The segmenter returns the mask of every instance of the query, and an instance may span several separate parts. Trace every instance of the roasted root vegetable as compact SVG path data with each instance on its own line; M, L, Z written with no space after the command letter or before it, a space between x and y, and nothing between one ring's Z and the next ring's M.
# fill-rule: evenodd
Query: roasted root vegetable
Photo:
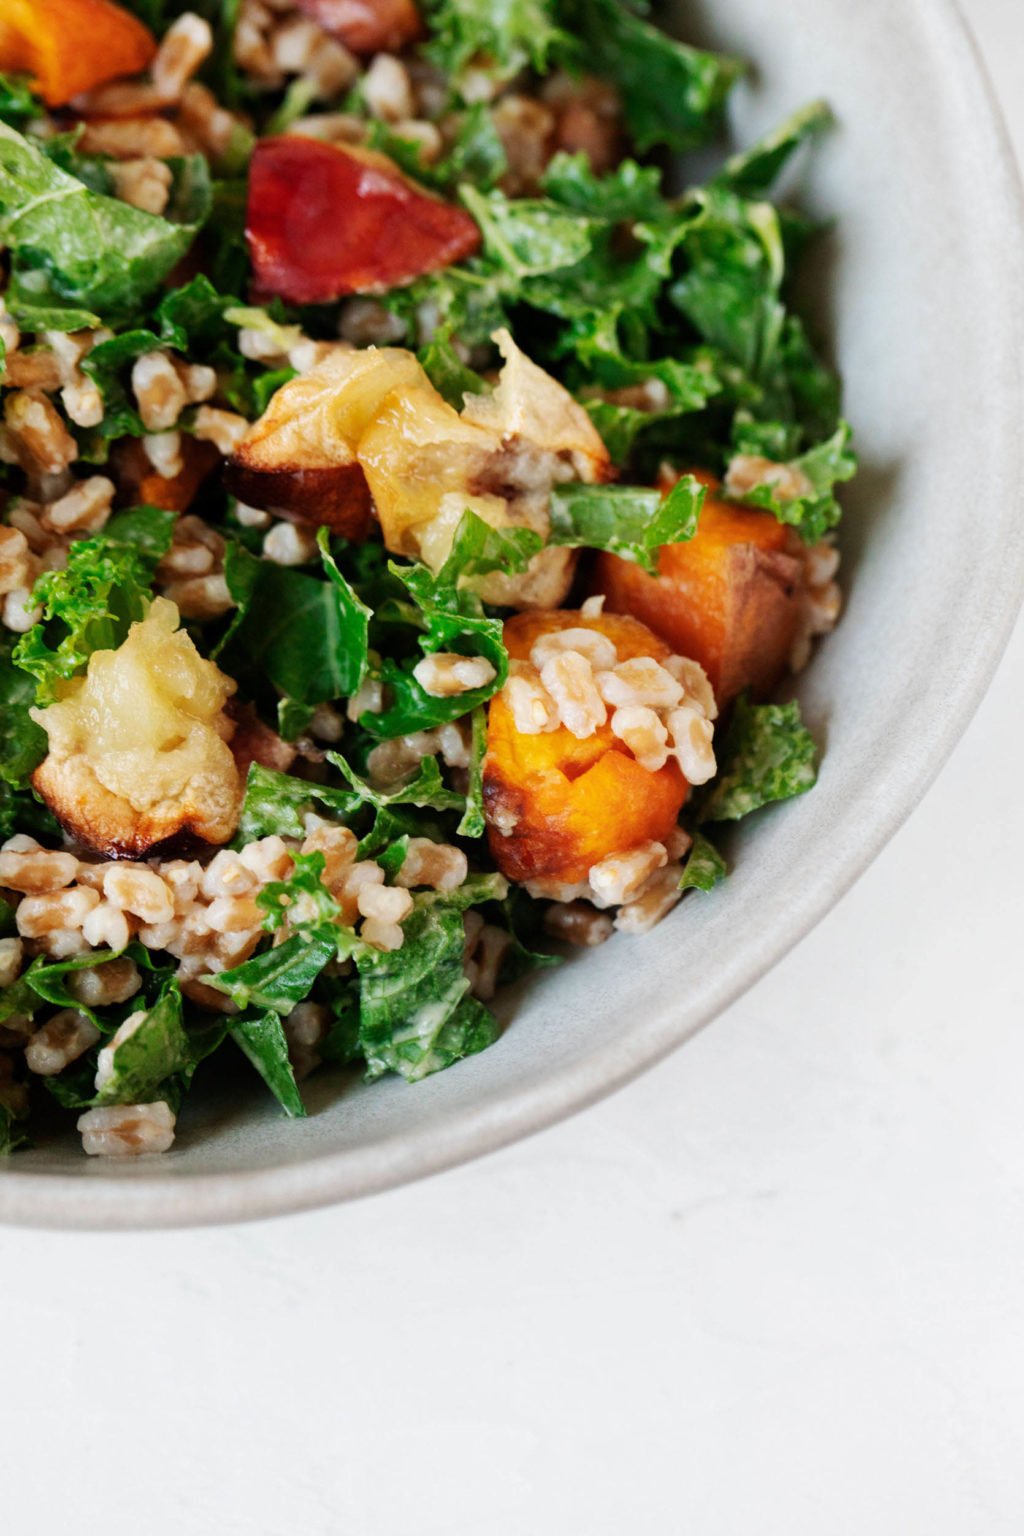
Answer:
M464 210L438 198L403 175L391 159L374 151L286 135L259 140L251 161L246 222L246 234L258 298L277 296L296 304L325 303L351 293L382 292L470 256L480 245L480 230Z
M111 0L0 0L0 69L4 72L29 73L48 107L64 106L75 96L107 82L145 70L156 52L156 41L141 21Z
M380 51L397 52L420 35L422 24L418 10L411 0L297 0L298 9L305 13L357 55L369 55Z
M324 524L354 540L366 535L371 499L388 549L439 569L449 552L456 529L467 507L495 527L521 526L547 536L551 488L562 480L599 481L610 474L609 455L586 413L560 384L531 362L504 331L495 334L506 361L492 394L468 397L461 414L443 399L411 352L396 348L333 352L312 370L282 387L234 454L226 469L226 485L243 501L306 521ZM493 574L478 587L485 600L510 606L552 607L563 600L571 581L575 556L569 549L542 549L522 575Z
M680 654L696 659L708 674L720 707L748 688L756 698L768 695L783 673L799 627L803 562L792 551L792 533L769 512L738 506L707 495L694 538L660 549L657 575L607 552L597 556L592 589L604 595L610 611L634 614Z
M590 868L609 856L670 838L689 787L674 756L654 772L644 767L614 733L607 718L582 739L564 724L527 734L518 728L507 689L490 701L483 786L490 849L499 868L510 880L541 882L551 895L560 884L569 887L586 882ZM670 649L638 620L618 613L588 617L577 611L557 610L516 615L504 625L504 638L512 662L527 663L538 639L561 632L585 630L612 643L619 662L648 656L661 663L671 655Z
M205 481L221 462L219 453L212 443L202 441L188 434L180 434L182 468L173 476L161 476L153 467L139 439L126 437L115 449L112 459L120 500L126 506L154 506L164 510L182 513L188 511Z
M242 782L228 742L234 730L224 708L236 685L198 652L188 634L179 628L179 613L173 603L157 596L144 620L134 624L117 650L95 651L84 674L64 684L58 701L31 714L48 736L48 752L31 781L68 832L82 843L111 857L140 857L156 846L183 835L220 845L233 835L240 810Z

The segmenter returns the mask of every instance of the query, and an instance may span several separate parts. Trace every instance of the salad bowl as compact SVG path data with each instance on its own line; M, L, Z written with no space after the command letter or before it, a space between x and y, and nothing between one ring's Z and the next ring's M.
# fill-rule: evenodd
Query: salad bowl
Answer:
M1005 645L1024 591L1024 439L1024 223L1016 170L986 79L965 27L950 0L868 0L856 8L831 0L726 0L712 9L679 8L678 33L754 62L753 72L735 93L730 126L743 143L813 96L827 98L839 124L808 172L811 211L835 221L827 280L812 298L845 381L845 412L856 428L862 471L844 495L845 614L796 687L805 720L825 750L815 792L769 810L731 837L729 880L709 895L692 899L642 940L620 939L520 985L498 1006L508 1027L495 1047L413 1087L394 1077L369 1087L333 1073L308 1088L309 1119L285 1122L263 1098L219 1091L215 1072L166 1159L92 1160L71 1142L44 1140L0 1166L0 1221L51 1226L113 1228L186 1225L257 1218L366 1195L482 1155L585 1107L654 1064L708 1023L801 939L864 871L923 795L976 709Z

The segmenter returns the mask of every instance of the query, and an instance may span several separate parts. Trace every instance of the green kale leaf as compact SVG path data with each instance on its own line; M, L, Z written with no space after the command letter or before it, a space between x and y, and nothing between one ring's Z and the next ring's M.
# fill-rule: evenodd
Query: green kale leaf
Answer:
M156 563L169 544L174 515L151 508L140 508L111 520L103 534L71 544L66 569L44 572L36 583L32 597L43 608L43 618L20 639L13 652L14 663L37 680L36 703L49 704L56 696L57 684L81 671L94 651L114 649L123 641L131 624L145 617L150 603L150 584Z
M844 420L832 436L791 461L788 468L803 476L809 487L805 494L793 497L781 494L778 485L768 480L751 488L741 498L744 503L764 508L772 512L778 520L794 527L806 543L816 543L840 520L841 508L834 494L834 485L852 478L857 468L857 460L850 448L852 431Z
M137 313L189 247L209 210L209 188L198 156L179 177L176 204L185 221L177 223L141 211L124 202L96 193L52 162L38 146L0 122L0 239L12 251L12 277L7 299L12 312L23 325L39 307L73 306L89 326L129 319Z
M696 49L676 40L614 0L563 0L561 12L564 25L581 43L582 59L587 70L616 84L622 96L627 122L638 149L643 152L659 144L680 152L708 141L719 125L723 104L742 67L736 59Z
M431 32L428 55L448 77L457 78L471 62L503 81L511 78L527 66L543 72L554 55L572 50L572 40L558 23L554 6L547 0L428 0L426 10Z
M727 877L727 866L723 857L708 839L698 832L695 837L680 880L679 889L684 891L692 888L708 892Z
M737 699L723 745L718 753L720 772L700 806L700 821L738 820L767 803L789 798L806 792L816 783L817 746L802 722L798 703L753 705L745 695Z
M327 580L253 556L238 543L228 544L225 562L225 579L239 610L218 650L218 658L232 677L257 683L266 679L296 703L311 705L349 695L357 689L366 669L368 611L344 578L323 542L320 547Z
M305 1117L306 1112L289 1058L287 1041L279 1013L270 1008L262 1011L245 1013L230 1021L229 1034L259 1073L287 1116L294 1118Z
M693 537L706 490L693 476L682 476L665 498L658 490L640 487L573 485L555 487L551 497L551 544L607 550L635 563L654 573L659 549L664 545L687 541Z
M465 888L447 897L434 892L417 895L413 912L404 922L402 949L390 952L368 951L356 960L361 978L359 1045L366 1059L370 1079L391 1070L414 1082L492 1044L500 1032L496 1021L487 1009L466 996L470 985L463 969L464 930L461 912L476 900L499 899L507 887L493 876L488 886L478 880L476 893L466 893Z
M176 982L170 981L155 1004L146 1013L135 1029L113 1049L111 1073L98 1089L95 1102L105 1104L150 1102L169 1079L186 1070L192 1061L192 1045L183 1024L181 995Z

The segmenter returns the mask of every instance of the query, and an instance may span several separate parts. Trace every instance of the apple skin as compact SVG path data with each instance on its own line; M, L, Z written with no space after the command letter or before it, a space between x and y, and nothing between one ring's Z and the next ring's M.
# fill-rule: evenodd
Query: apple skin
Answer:
M310 468L289 466L273 469L252 468L235 459L224 464L223 483L228 492L243 503L308 526L326 526L333 534L358 542L367 538L374 525L371 497L364 473L358 462Z
M422 21L413 0L296 0L297 7L356 55L369 55L380 51L397 52L422 34Z
M388 157L365 149L334 145L293 135L266 138L258 142L251 161L245 234L254 271L254 297L261 302L276 296L296 305L326 303L348 294L382 292L470 256L480 247L480 229L463 209L448 204L406 178Z

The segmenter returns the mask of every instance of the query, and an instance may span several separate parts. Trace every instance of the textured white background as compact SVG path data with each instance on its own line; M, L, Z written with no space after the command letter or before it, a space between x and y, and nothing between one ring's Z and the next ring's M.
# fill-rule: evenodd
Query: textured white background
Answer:
M936 788L864 880L802 947L703 1036L621 1095L542 1137L430 1182L351 1207L237 1230L117 1237L0 1232L4 1341L0 1362L0 1495L5 1530L22 1533L320 1536L736 1536L1019 1536L1024 1527L1024 1043L1020 954L1024 633L1019 630L994 687ZM968 7L1024 153L1024 7L1019 0L969 0Z

